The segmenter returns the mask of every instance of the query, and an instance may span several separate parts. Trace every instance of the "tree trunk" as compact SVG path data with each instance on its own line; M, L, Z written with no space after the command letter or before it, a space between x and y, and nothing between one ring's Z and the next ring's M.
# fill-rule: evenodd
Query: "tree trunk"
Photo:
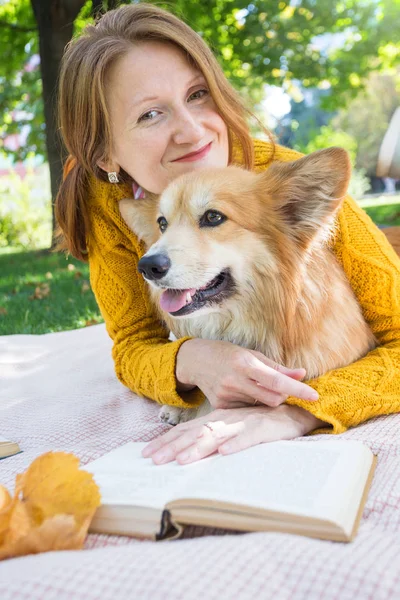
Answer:
M57 86L60 64L65 46L72 38L74 21L86 0L31 0L33 11L38 25L40 61L43 89L44 110L46 129L46 144L51 180L52 210L53 233L55 228L54 203L62 176L62 167L63 147L61 139L58 133L57 110Z

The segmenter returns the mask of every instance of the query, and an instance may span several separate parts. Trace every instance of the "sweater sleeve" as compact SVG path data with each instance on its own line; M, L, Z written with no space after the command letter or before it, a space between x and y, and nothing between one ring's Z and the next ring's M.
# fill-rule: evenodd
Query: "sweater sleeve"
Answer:
M318 391L320 398L316 403L305 402L295 398L288 398L288 403L300 406L331 425L332 429L315 430L315 433L331 432L340 433L351 427L376 416L393 413L400 411L400 260L385 236L374 224L368 216L351 198L347 197L338 218L338 229L333 248L339 262L342 266L361 307L365 318L379 342L379 346L361 359L346 367L334 370L308 383Z
M107 330L114 343L112 352L117 376L122 383L138 394L155 400L159 403L191 408L200 404L204 400L204 396L197 387L192 391L179 393L176 388L175 366L177 353L182 343L190 338L183 338L176 341L169 341L169 332L152 307L145 283L137 270L137 262L145 250L120 217L118 206L119 195L123 197L119 190L102 183L96 183L91 205L91 230L88 242L90 274L91 285L106 325Z

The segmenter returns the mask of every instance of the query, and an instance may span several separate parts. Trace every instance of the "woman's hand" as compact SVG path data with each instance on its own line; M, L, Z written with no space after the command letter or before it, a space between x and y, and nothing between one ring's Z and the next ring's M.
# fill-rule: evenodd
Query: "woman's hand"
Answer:
M155 439L143 449L142 456L151 457L154 463L159 465L175 460L180 464L187 464L209 456L217 451L221 454L231 454L261 443L291 439L304 435L317 428L327 426L325 422L318 419L300 407L285 404L274 408L263 406L216 410L206 416L175 426L166 433Z
M213 408L230 408L248 406L253 406L258 403L271 407L277 407L285 401L289 395L305 400L318 400L318 393L307 385L300 381L305 375L305 369L289 369L270 360L261 353L256 351L246 349L227 342L212 340L204 340L196 338L183 343L179 350L177 357L176 375L178 382L178 389L187 390L197 386L203 391Z

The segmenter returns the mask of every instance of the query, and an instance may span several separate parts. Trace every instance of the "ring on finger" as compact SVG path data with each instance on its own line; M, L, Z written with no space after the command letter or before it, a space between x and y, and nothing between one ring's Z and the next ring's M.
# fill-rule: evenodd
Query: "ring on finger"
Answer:
M214 430L212 426L212 422L208 422L204 424L204 427L208 428L213 434L214 432Z

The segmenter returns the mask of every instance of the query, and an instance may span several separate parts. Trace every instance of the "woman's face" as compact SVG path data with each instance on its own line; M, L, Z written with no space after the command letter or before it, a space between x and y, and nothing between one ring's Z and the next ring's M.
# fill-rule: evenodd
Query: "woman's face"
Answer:
M157 42L144 42L131 50L115 64L109 78L107 96L111 119L113 146L111 162L99 165L107 171L119 171L120 166L142 187L158 195L176 177L189 171L210 166L219 167L227 166L229 149L226 125L218 113L202 74L188 63L183 53L173 45Z

